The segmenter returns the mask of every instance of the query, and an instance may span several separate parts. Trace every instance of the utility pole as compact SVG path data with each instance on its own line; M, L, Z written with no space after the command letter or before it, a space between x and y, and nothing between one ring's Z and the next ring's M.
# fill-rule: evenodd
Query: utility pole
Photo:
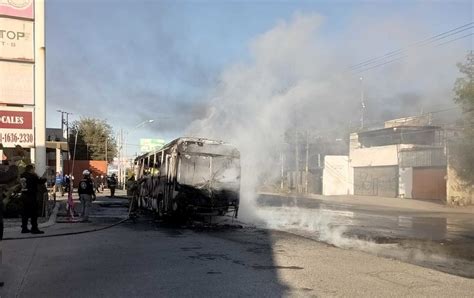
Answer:
M360 77L361 92L360 96L361 106L361 113L360 124L361 124L360 128L363 129L364 127L364 119L366 106L365 105L364 96L364 92L363 77Z
M284 185L284 154L283 149L280 154L281 171L281 180L280 187L281 191L283 191Z
M299 191L300 184L299 181L301 179L297 179L299 178L299 163L298 140L298 131L296 128L295 135L295 174L294 179L296 190L298 193Z
M66 140L68 153L67 151L67 159L68 163L71 158L70 154L69 143L69 123L68 119L69 115L71 115L73 114L62 110L57 110L57 112L61 113L61 129L63 133L63 136ZM70 170L69 163L68 165L68 169ZM70 173L68 174L73 174L71 173Z
M105 160L108 165L108 137L106 134L105 139Z
M305 193L308 193L308 183L309 165L309 132L307 129L306 134L306 157L305 174Z
M61 113L61 129L63 132L63 136L67 141L68 143L69 139L69 123L68 119L69 115L72 115L73 113L61 110L58 110L56 111ZM67 116L64 116L65 115Z
M120 150L119 151L118 168L118 179L120 183L122 176L122 168L123 150L123 145L124 147L122 136L123 138L123 131L124 130L120 129L119 136L119 146Z

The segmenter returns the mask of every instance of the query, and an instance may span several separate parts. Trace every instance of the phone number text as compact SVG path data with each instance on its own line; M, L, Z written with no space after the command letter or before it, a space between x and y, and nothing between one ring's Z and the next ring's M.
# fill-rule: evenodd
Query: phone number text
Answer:
M32 133L0 133L0 142L3 143L16 143L20 144L25 143L33 143L34 139L34 137Z

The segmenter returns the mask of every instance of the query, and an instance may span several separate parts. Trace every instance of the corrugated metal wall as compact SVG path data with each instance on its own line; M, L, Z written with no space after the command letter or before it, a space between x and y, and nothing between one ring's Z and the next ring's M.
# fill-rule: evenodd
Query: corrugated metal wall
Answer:
M398 197L398 166L380 166L378 167L358 167L354 168L354 194L357 195L382 196L389 197Z
M443 148L433 148L429 149L405 150L399 151L399 159L400 167L423 167L444 166L447 164L446 159Z

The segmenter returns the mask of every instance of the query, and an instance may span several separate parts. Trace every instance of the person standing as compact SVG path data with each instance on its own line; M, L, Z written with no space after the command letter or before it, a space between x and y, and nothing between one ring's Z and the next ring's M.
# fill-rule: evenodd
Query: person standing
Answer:
M56 173L54 188L54 194L59 191L61 193L61 197L64 196L64 192L63 181L64 178L63 175L59 172Z
M42 177L40 178L34 171L34 166L30 164L25 167L25 171L21 174L20 179L22 190L23 213L22 216L22 229L21 233L43 234L44 232L39 230L37 221L38 215L37 216L38 206L37 198L38 190L38 185L46 183L47 179ZM31 230L28 229L28 221L29 217L31 220Z
M71 189L70 185L71 181L70 179L70 175L66 175L68 174L64 175L62 185L63 183L64 189L64 191L67 193L69 193Z
M110 195L113 199L115 193L115 189L117 185L117 180L115 174L115 173L108 179L107 183L110 190Z
M94 189L96 193L100 193L100 189L98 179L99 178L96 174L96 176L91 175L91 178L93 183Z
M88 222L89 220L89 214L92 203L93 197L95 197L94 187L93 182L90 176L90 172L88 170L84 170L83 173L83 178L79 183L78 191L80 198L80 199L82 206L82 214L81 214L84 222Z

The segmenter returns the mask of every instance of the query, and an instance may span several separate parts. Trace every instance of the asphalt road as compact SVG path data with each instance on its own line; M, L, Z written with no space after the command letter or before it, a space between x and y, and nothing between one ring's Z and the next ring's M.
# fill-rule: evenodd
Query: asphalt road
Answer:
M211 226L199 224L182 226L155 221L149 215L143 215L134 223L130 221L112 228L92 233L39 239L6 241L2 243L4 264L2 271L5 287L0 290L0 297L218 297L345 296L471 296L474 289L473 280L370 254L354 249L343 249L291 233L232 223ZM106 218L119 218L126 213L125 202L108 202L104 198L95 202L91 220L102 227ZM45 230L50 234L58 228L53 226ZM389 249L394 244L376 244ZM66 230L63 223L61 230Z
M429 210L409 210L401 208L383 208L379 206L361 205L323 201L313 199L263 195L259 199L260 206L258 214L270 228L287 231L346 248L356 249L382 256L393 258L442 271L472 278L474 277L474 218L472 214L433 212ZM391 244L390 249L385 247Z

